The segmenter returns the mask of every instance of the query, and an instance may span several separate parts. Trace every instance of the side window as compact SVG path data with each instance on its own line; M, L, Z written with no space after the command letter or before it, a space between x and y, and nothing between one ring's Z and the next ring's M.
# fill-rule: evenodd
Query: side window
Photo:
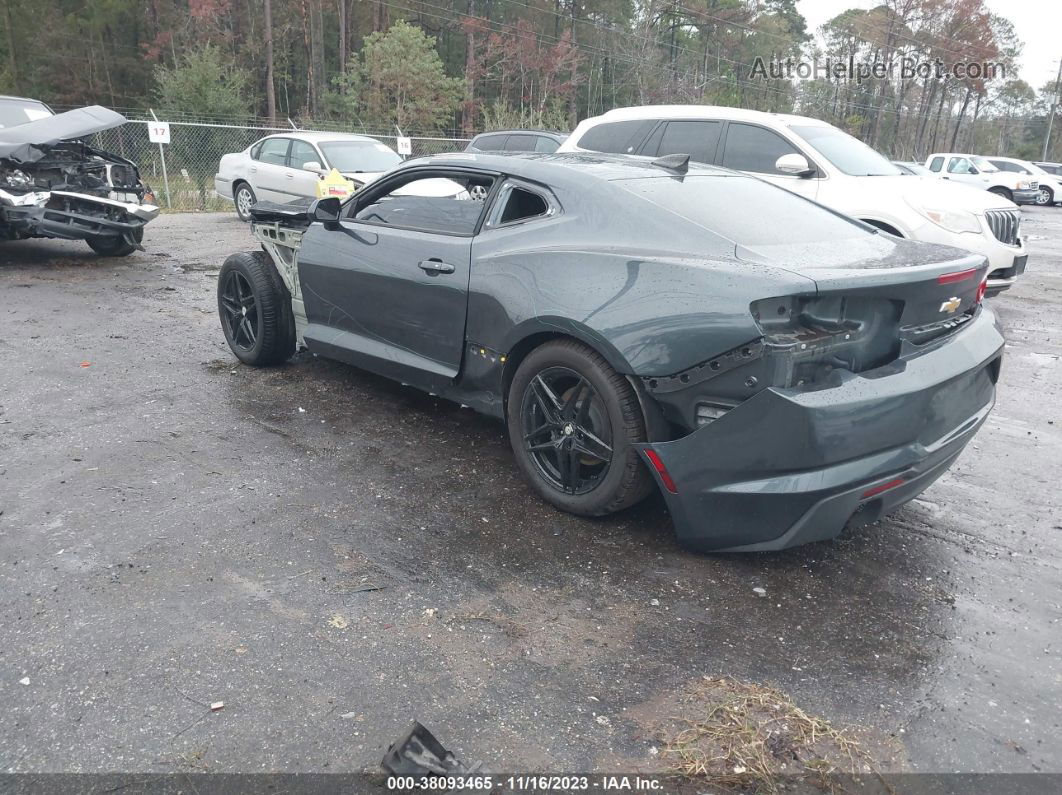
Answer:
M938 156L933 158L929 166L929 169L934 172L940 172L943 165L944 158L942 156Z
M271 138L262 142L257 158L260 162L283 166L287 165L287 155L290 139L284 138Z
M535 151L535 140L536 136L523 134L514 134L509 136L505 144L505 151L518 152Z
M1028 173L1023 167L1018 164L1012 163L1008 161L1004 161L990 160L991 163L1001 170L1004 171L1023 174Z
M490 177L448 176L431 175L419 177L402 182L383 194L374 196L368 205L355 204L354 220L399 228L462 236L473 235L493 181Z
M978 173L967 158L963 157L952 157L948 166L948 173L957 174L974 174Z
M321 157L313 146L306 142L298 140L293 140L291 146L289 158L289 164L292 168L301 169L306 162L321 162Z
M591 128L577 141L577 146L583 149L605 153L624 154L631 154L656 124L657 120L637 120L616 122L601 124Z
M505 135L485 135L476 139L473 146L480 151L492 151L501 150L504 145Z
M797 149L778 134L764 128L748 124L731 122L728 127L722 162L724 167L742 171L769 174L784 174L775 168L775 163L779 157L788 154L799 153Z
M543 136L537 136L535 143L535 151L542 153L553 153L558 149L559 143L553 139Z
M717 121L674 121L666 123L656 151L648 154L659 156L679 153L689 154L692 160L704 163L711 164L715 162L716 149L723 124Z
M498 224L506 224L526 220L547 214L549 210L549 204L543 196L530 190L518 187L513 187L510 192L501 215L498 220Z
M264 141L258 141L251 147L250 152L250 157L255 160L258 160Z

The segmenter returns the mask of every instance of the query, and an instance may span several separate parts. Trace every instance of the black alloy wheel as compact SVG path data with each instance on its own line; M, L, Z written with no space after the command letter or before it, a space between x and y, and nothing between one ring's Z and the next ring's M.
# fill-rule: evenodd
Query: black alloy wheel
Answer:
M506 413L511 446L522 474L543 499L562 510L585 516L601 516L631 506L647 496L654 486L636 446L647 439L641 405L630 381L618 372L597 352L573 339L555 339L533 349L519 364L509 385Z
M602 482L609 469L613 457L611 425L603 403L588 380L572 369L557 366L545 369L534 376L525 390L521 410L523 440L529 456L547 482L563 493L581 495L593 490Z
M249 352L253 350L260 335L261 319L250 283L244 275L235 269L228 273L219 295L220 309L227 336L240 351Z
M217 298L219 315L225 336L231 350L245 364L256 366L276 365L286 361L294 352L296 345L296 333L290 295L269 256L263 251L237 253L227 258L218 276Z

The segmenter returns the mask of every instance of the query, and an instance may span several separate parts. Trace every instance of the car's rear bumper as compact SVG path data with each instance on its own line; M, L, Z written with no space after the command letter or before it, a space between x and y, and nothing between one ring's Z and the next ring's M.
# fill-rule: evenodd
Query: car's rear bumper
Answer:
M218 196L226 199L233 200L233 180L225 178L219 174L215 176L215 190Z
M986 418L993 404L1003 342L990 311L983 308L978 317L951 339L883 376L844 374L838 386L812 391L768 389L736 407L719 419L678 440L639 446L643 455L654 450L676 486L677 493L670 493L649 458L645 458L666 499L680 542L698 550L775 550L836 536L848 525L872 521L919 494L949 467Z

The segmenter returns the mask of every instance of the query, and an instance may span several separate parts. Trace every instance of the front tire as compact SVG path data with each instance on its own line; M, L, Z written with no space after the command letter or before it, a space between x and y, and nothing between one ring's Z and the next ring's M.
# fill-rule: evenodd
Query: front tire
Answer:
M96 236L85 239L87 243L93 251L102 256L121 257L127 256L137 250L137 246L129 242L124 236ZM133 240L138 244L143 241L143 228L141 227L132 233Z
M1049 187L1041 186L1036 199L1036 204L1039 206L1049 206L1053 205L1054 201L1053 193Z
M283 363L295 352L296 336L290 296L268 255L261 251L237 253L227 258L219 272L217 294L219 314L226 340L234 355L243 363L254 366L269 366Z
M562 510L584 516L599 516L620 510L641 501L652 490L652 481L633 445L647 440L645 426L638 399L631 385L598 354L575 340L551 341L532 351L518 367L509 390L507 413L510 441L521 472L543 499Z
M233 195L234 202L237 214L240 220L244 222L250 222L251 218L250 212L250 208L256 203L257 199L253 190L247 183L241 181L238 185Z
M995 187L990 189L989 188L989 192L1002 197L1009 201L1013 202L1013 193L1009 189L1001 187Z

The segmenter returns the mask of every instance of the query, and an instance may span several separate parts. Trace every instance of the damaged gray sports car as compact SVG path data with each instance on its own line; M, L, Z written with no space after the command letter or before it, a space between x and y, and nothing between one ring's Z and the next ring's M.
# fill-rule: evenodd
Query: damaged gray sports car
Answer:
M263 250L230 255L218 275L218 308L226 341L240 361L256 366L283 363L299 346L413 385L505 420L518 466L540 496L566 512L598 516L632 505L658 486L682 542L695 549L774 550L823 539L877 519L921 493L954 462L992 410L1004 343L991 311L982 305L988 264L982 255L899 239L740 172L690 165L688 154L651 161L603 155L466 153L409 161L341 203L333 197L305 206L259 204L251 208L253 235ZM428 190L443 180L452 190Z
M14 240L33 237L85 240L94 251L105 256L124 256L142 248L143 227L160 213L149 188L144 185L135 164L121 156L94 148L83 141L87 136L120 126L127 121L121 114L97 105L57 114L37 100L0 96L0 240Z

